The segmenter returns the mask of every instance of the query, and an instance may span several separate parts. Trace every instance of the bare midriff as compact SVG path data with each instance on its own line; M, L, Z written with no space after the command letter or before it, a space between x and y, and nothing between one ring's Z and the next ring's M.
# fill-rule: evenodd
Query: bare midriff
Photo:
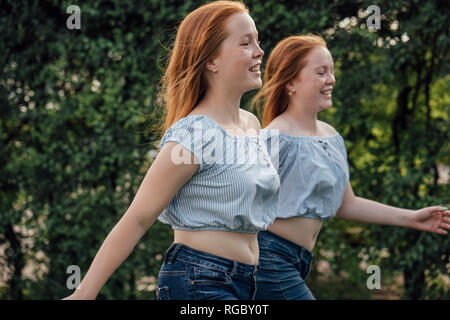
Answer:
M242 233L223 231L200 231L174 230L174 243L180 243L197 250L205 252L245 264L254 265L258 264L259 258L259 250L257 237L257 233Z
M281 218L277 218L272 225L269 226L268 230L273 233L296 244L301 246L310 251L313 250L319 233L322 226L322 221L317 219L296 217L283 219Z

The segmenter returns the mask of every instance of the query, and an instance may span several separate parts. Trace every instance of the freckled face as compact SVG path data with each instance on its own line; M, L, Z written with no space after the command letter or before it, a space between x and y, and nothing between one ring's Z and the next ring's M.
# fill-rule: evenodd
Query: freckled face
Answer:
M258 34L254 21L247 13L236 13L229 17L225 28L228 36L221 45L219 56L214 61L217 68L216 76L217 80L233 89L243 93L247 91L260 88L262 84L260 68L261 61L264 51L259 47Z
M330 108L332 105L332 91L335 84L334 69L334 65L332 57L327 48L321 47L313 48L307 57L307 64L301 71L293 83L293 89L296 93L290 98L296 100L300 105L304 105L319 111Z

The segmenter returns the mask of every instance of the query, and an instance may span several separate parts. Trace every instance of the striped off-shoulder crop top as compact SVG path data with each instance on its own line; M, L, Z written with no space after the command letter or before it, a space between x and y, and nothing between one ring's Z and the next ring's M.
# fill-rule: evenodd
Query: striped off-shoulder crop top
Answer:
M324 220L334 217L340 207L349 179L349 169L346 148L342 136L338 133L332 136L292 136L282 133L277 130L261 129L260 136L265 140L274 165L278 171L281 185L279 195L277 218L303 217Z
M179 120L166 131L160 143L160 149L169 141L175 142L184 147L174 154L179 159L171 159L177 161L191 160L191 154L186 155L186 149L193 154L200 168L178 191L158 218L159 221L172 225L172 229L193 230L215 230L248 233L254 233L266 229L275 220L277 200L280 184L279 178L276 170L272 163L264 142L258 135L252 136L234 136L228 133L213 119L203 115L189 115Z

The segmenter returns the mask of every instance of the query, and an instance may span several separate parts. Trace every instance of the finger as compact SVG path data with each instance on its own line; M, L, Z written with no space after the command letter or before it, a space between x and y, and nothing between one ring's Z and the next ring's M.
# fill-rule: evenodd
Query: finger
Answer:
M433 213L431 214L440 213L444 213L448 211L448 209L447 207L439 206L435 206L431 207L423 208L428 210L426 211Z
M443 229L445 229L450 230L450 224L444 223L440 223L439 227Z
M442 217L443 216L443 212L441 211L433 211L431 214L431 216L435 217L433 216L438 216Z
M442 229L439 229L435 232L442 235L446 235L448 232Z

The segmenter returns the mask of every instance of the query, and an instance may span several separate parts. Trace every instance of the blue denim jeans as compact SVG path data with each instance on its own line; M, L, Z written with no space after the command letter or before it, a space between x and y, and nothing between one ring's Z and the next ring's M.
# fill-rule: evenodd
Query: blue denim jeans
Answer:
M315 299L305 282L310 270L311 262L313 257L313 253L304 248L269 231L263 231L258 233L258 239L260 252L259 267L256 277L257 283L257 290L255 300L315 300Z
M172 244L166 254L158 276L157 300L253 300L256 289L256 281L255 276L258 266L251 265L231 260L194 249L182 244Z

